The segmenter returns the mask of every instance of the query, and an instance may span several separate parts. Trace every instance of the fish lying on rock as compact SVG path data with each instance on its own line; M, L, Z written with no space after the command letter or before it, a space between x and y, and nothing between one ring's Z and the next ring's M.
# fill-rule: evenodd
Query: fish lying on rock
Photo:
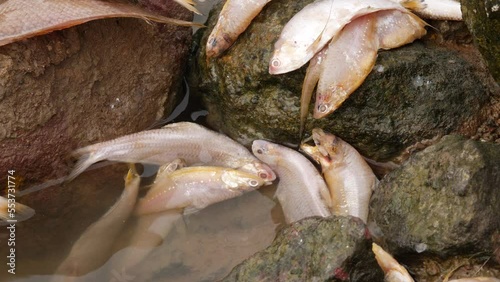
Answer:
M291 223L307 217L316 216L320 216L325 217L330 216L329 205L330 207L330 195L325 182L322 177L314 166L308 159L298 152L289 148L263 140L255 140L252 145L252 151L259 159L271 166L276 172L279 178L278 186L275 195L282 207L286 222Z
M316 145L315 147L305 144L301 144L301 149L305 152L321 165L323 174L330 191L331 199L331 210L333 214L340 215L348 215L355 216L361 219L366 223L368 216L370 198L378 182L378 180L373 172L362 156L351 145L337 137L318 128L312 130L312 137Z
M101 266L107 261L111 254L113 243L122 230L126 222L133 210L137 199L140 182L140 177L132 167L125 178L125 188L122 194L113 207L96 222L87 228L77 241L74 244L66 259L61 263L56 272L58 274L68 276L80 276L89 272Z
M108 141L92 145L76 150L74 154L81 157L68 177L70 181L94 163L104 160L108 160L135 163L146 163L162 165L180 157L189 165L196 165L200 164L232 168L251 173L258 176L270 184L276 177L273 171L265 164L260 161L242 145L228 137L191 122L181 122L167 125L163 128L144 131L124 136Z
M135 4L113 1L87 0L83 1L65 0L48 0L44 1L22 0L9 0L3 1L0 5L0 46L24 39L71 27L77 25L90 21L99 19L121 17L131 17L163 23L173 24L183 26L203 26L192 22L169 18L142 9ZM194 9L189 0L176 0L182 3L184 7Z
M215 203L242 195L243 193L257 189L266 183L263 179L253 174L246 172L229 168L209 166L200 166L196 167L186 167L167 174L161 174L160 177L149 191L138 203L135 211L137 215L141 215L169 210L182 210L186 213L194 212Z

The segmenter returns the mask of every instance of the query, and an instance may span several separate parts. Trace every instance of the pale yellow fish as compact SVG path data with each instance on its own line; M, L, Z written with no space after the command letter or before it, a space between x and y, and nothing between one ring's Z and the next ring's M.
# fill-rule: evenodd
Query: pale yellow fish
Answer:
M246 192L257 189L266 183L263 179L253 174L246 172L229 168L209 166L202 166L198 167L189 167L183 168L166 175L162 175L148 192L144 198L139 201L136 210L136 214L140 215L172 210L182 210L186 213L190 213L204 208L212 204L239 196Z
M404 12L406 9L398 3L388 0L320 0L307 5L288 22L283 29L278 40L276 41L273 54L269 64L269 74L280 74L292 71L301 67L307 62L341 31L343 27L354 19L367 14L382 10L396 9Z
M81 276L103 265L111 255L113 243L122 230L126 222L133 210L136 203L140 182L140 178L132 167L125 178L125 188L117 202L96 222L87 228L85 231L74 244L65 260L61 263L56 272L58 274L69 276Z
M46 0L42 1L26 0L9 0L3 2L0 6L1 15L0 16L0 46L5 45L20 40L44 34L82 24L89 21L106 18L127 17L138 18L146 20L183 26L203 26L195 23L166 17L144 10L134 4L115 1L85 0L86 1L65 0Z
M227 167L241 170L257 175L270 184L276 177L273 171L266 165L260 161L247 149L242 145L226 136L208 129L195 123L187 122L179 122L167 125L161 129L149 130L124 136L108 141L95 144L76 150L74 154L81 157L67 179L73 179L94 163L104 160L109 160L133 163L146 163L162 165L181 157L189 165L202 164Z
M312 137L316 145L315 147L303 143L300 148L321 164L323 174L329 189L329 193L331 196L331 210L333 214L355 216L361 219L366 223L368 217L369 205L369 201L372 193L378 183L378 180L373 172L362 156L350 145L341 139L318 128L312 130Z
M308 159L298 152L289 148L263 140L255 140L252 145L252 151L259 159L265 162L273 168L278 175L279 179L277 190L275 196L282 207L286 222L291 223L307 217L316 216L326 217L331 215L328 208L330 205L330 195L326 184L316 168Z
M232 45L240 34L244 31L255 17L270 0L227 0L223 7L222 11L219 15L218 20L214 28L208 38L206 48L206 54L207 58L216 57L220 55Z
M375 243L372 243L372 250L375 255L377 262L382 269L385 274L385 281L390 282L414 282L413 278L410 275L406 269L402 266L388 253Z
M8 198L0 196L0 225L2 225L20 222L28 219L32 217L36 212L31 208L18 202L14 195L10 195L12 196Z
M321 118L325 117L334 111L360 86L371 71L375 63L378 49L392 49L410 43L426 34L425 23L410 12L395 9L376 12L357 18L347 25L329 44L327 54L321 67L313 116L315 118Z

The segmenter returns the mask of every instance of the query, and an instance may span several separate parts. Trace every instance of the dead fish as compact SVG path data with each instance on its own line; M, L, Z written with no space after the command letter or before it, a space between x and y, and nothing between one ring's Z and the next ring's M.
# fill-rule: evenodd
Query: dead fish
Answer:
M406 269L402 266L388 253L375 243L372 243L372 250L375 255L377 262L384 272L385 276L384 281L391 282L414 282L413 278L410 275Z
M348 143L333 135L325 132L317 127L312 132L312 137L317 147L313 147L306 144L301 144L301 149L303 150L315 160L321 164L323 174L327 183L331 197L331 210L333 214L355 216L361 219L366 223L369 209L369 202L371 195L377 184L378 180L373 172L362 156Z
M299 68L307 62L329 42L334 37L340 32L344 26L356 18L376 11L394 9L404 12L407 10L398 3L388 0L320 0L307 5L288 22L283 29L274 47L274 51L269 64L269 74L280 74L289 72ZM414 1L410 0L412 4Z
M419 18L411 13L393 9L373 13L357 18L351 22L329 43L327 53L321 66L313 117L317 119L325 117L334 111L360 86L371 71L376 61L378 49L392 49L410 43L426 34L425 23Z
M191 122L181 122L170 124L160 129L149 130L124 136L108 141L88 146L75 151L75 156L81 156L74 169L68 177L70 181L94 163L104 160L109 160L133 163L146 163L162 165L178 158L182 158L189 165L203 164L233 168L248 172L257 175L270 184L276 177L273 171L259 160L242 145L228 137Z
M5 45L20 40L44 34L82 24L89 21L106 18L127 17L138 18L146 20L183 26L203 26L192 22L169 18L144 10L133 4L114 1L86 0L85 1L63 0L48 0L44 1L22 0L9 0L0 4L0 10L2 13L0 16L0 46ZM188 0L178 0L187 3L186 6L191 6Z
M208 38L206 48L206 54L207 58L216 57L220 55L232 45L237 38L248 26L255 17L270 0L254 0L250 1L246 0L227 0L221 11L217 22L214 28Z
M460 3L459 1L449 0L423 0L423 5L419 5L418 7L406 7L414 11L418 15L422 17L427 19L442 20L449 20L458 21L462 20L462 15ZM406 1L402 0L400 1Z
M108 259L111 254L112 246L117 236L122 230L136 203L140 182L140 178L132 166L125 179L125 188L122 194L118 200L109 211L102 216L99 220L87 228L85 231L75 243L66 259L61 263L55 274L60 274L70 276L80 276L89 272L103 265Z
M331 215L328 208L330 205L330 197L328 189L325 182L315 167L308 159L298 152L289 148L263 140L255 140L252 145L252 151L259 159L271 166L276 172L279 178L278 187L275 195L282 207L286 222L291 223L307 217L316 216L326 217Z
M135 213L140 215L171 210L182 210L186 213L191 213L197 211L215 203L242 195L243 193L257 189L265 183L263 179L253 174L238 170L223 167L206 166L190 167L183 168L166 175L162 175L156 182L143 199L139 200Z
M10 222L17 223L26 220L30 218L35 214L35 210L27 206L15 201L15 198L10 198L10 200L0 195L0 225L10 224Z

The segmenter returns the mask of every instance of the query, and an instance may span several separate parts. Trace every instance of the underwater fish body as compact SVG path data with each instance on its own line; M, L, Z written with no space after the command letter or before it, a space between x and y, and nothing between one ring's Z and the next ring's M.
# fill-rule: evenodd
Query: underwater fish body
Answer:
M325 182L315 167L308 159L298 152L289 148L263 140L255 140L252 145L252 150L259 159L271 166L276 172L279 178L278 187L275 195L282 207L286 222L291 223L307 217L316 216L326 217L331 215L328 209L330 195Z
M305 144L300 147L314 159L321 164L323 174L329 189L331 197L331 210L333 214L355 216L361 219L366 223L368 218L369 204L370 197L378 182L378 180L369 166L360 154L350 145L346 142L335 136L324 132L319 128L313 129L313 138L316 144L316 148L312 148Z
M198 167L188 167L180 169L166 175L162 175L148 192L144 198L139 201L136 210L136 214L140 215L170 210L184 210L184 213L188 213L202 209L209 205L242 195L243 193L257 189L263 185L265 181L256 175L241 171L223 167L203 166Z
M180 122L178 123L170 124L160 129L148 130L124 136L108 141L92 145L76 150L74 154L81 157L67 179L72 179L81 173L91 165L99 161L107 160L136 163L146 163L162 165L180 157L189 165L201 164L228 167L256 174L269 183L277 177L271 169L260 161L248 150L242 145L228 137L191 122Z

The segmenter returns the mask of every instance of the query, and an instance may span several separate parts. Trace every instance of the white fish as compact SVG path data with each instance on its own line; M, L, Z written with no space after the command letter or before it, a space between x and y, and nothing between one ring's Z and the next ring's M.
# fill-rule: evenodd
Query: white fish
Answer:
M391 282L414 282L413 278L410 275L406 269L402 266L388 253L375 243L372 243L372 250L375 255L377 262L384 272L385 273L385 277L384 281Z
M215 166L222 166L237 169L258 175L268 183L272 182L276 177L273 171L254 156L242 145L226 136L210 130L197 124L188 122L180 122L167 125L161 129L149 130L124 136L108 141L92 145L76 150L74 154L81 157L68 179L73 179L94 163L104 160L109 160L133 163L148 163L162 165L178 158L183 158L188 165L205 164Z
M279 178L278 187L275 195L282 207L285 217L286 223L291 223L307 217L316 216L326 217L331 215L328 209L330 202L330 197L328 189L323 179L315 167L308 159L298 152L289 148L263 140L255 140L252 145L252 151L258 158L272 167L277 173Z
M362 156L350 145L346 142L335 136L324 132L321 129L317 128L312 130L312 136L317 147L315 148L303 143L300 148L321 164L323 174L330 191L332 206L331 204L332 213L339 215L349 215L358 217L366 223L369 209L369 202L371 195L377 184L378 180L373 172Z
M12 220L16 222L20 222L28 219L32 217L36 212L31 208L18 202L13 198L10 200L0 195L0 225L9 224L7 220Z
M360 16L382 10L396 9L405 13L406 9L398 3L388 0L320 0L307 5L288 22L283 29L274 47L274 51L269 66L269 74L280 74L292 71L299 68L307 62L329 42L334 37L338 34L343 27L354 19Z
M136 210L136 214L140 215L171 210L182 210L186 213L197 211L215 203L242 195L243 193L257 189L265 183L263 179L253 174L229 168L208 166L201 166L199 167L189 167L183 168L166 175L162 174L143 199L139 200Z
M237 38L248 26L255 17L270 0L254 0L250 1L246 0L227 0L220 13L216 24L208 38L206 48L206 54L207 58L216 57L220 55L233 44Z
M50 0L44 1L22 0L7 0L0 4L0 46L5 45L20 40L85 23L92 20L108 18L123 17L130 17L184 26L203 26L191 22L174 19L155 14L142 9L136 5L121 2L113 1L87 0L83 1L65 0ZM189 0L175 0L179 2L185 2L185 7L192 7Z
M140 178L135 171L132 167L125 178L125 188L121 196L111 209L96 222L87 228L85 231L75 243L66 259L61 263L55 274L60 274L70 276L80 276L89 272L103 265L108 259L111 254L113 243L122 230L136 203L140 182Z
M425 23L419 18L411 13L394 9L376 12L356 18L348 24L344 28L329 44L320 72L313 118L323 118L335 110L360 86L371 71L376 61L378 49L392 49L410 43L426 34Z

